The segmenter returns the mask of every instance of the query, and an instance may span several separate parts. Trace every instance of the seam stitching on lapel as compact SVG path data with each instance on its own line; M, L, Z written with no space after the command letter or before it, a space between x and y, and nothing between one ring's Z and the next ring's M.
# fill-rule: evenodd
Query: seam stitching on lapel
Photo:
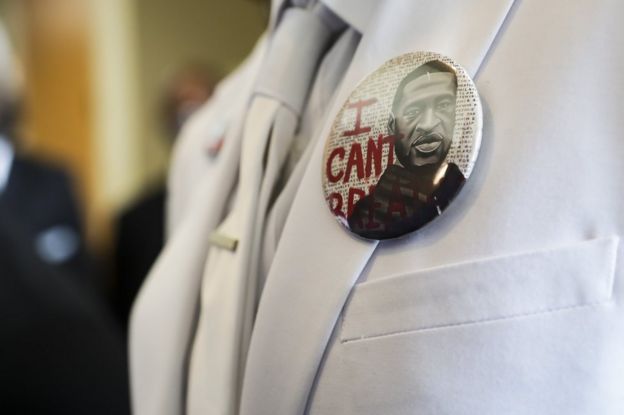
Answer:
M498 41L504 30L508 25L511 19L512 12L519 4L521 0L512 0L502 21L498 28L481 60L472 77L475 82L483 65L489 57L491 52L495 47Z

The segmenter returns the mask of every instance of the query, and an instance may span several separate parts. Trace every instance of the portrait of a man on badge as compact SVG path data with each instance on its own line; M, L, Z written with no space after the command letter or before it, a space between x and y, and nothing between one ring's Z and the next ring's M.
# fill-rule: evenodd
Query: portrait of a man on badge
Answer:
M456 114L457 78L453 68L439 61L430 61L418 67L403 78L397 87L388 118L388 134L394 137L394 153L398 162L388 166L371 192L356 203L348 221L349 228L358 235L374 239L384 239L396 237L420 228L440 215L465 182L465 178L458 166L446 160L453 138Z

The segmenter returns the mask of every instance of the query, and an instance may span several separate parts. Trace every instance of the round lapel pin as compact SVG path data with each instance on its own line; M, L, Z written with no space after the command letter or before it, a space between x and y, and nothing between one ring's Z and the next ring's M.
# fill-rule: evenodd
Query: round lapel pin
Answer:
M450 58L431 52L417 52L399 56L388 61L361 82L354 90L337 115L326 143L322 169L325 198L332 213L344 227L361 237L380 240L399 237L418 230L440 216L456 196L471 173L480 147L482 124L482 111L477 89L467 72Z

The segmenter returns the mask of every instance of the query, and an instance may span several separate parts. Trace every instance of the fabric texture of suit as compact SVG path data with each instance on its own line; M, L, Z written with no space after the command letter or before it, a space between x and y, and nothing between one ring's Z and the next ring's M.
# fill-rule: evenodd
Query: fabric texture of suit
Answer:
M624 126L611 105L622 101L622 79L615 68L623 64L621 25L609 17L621 13L621 4L570 3L525 1L517 3L494 1L397 2L380 4L363 37L356 59L339 95L346 98L358 80L395 55L416 50L435 51L455 58L474 77L485 108L483 148L477 166L459 198L436 223L409 238L377 244L358 241L335 225L319 193L322 142L329 129L330 115L292 208L260 304L246 372L242 413L381 413L520 414L533 413L618 414L624 407L621 390L624 336L621 302L622 270L613 264L622 251L617 242L622 232L621 181L612 177L624 149L618 133ZM596 75L596 61L610 61L610 66ZM594 22L585 32L573 29L590 18ZM589 142L582 138L583 130L600 139ZM544 72L543 68L565 63L561 70ZM570 171L584 172L571 180ZM539 204L528 208L527 199ZM420 17L414 26L412 16Z
M624 272L620 239L624 231L624 179L622 175L624 111L624 30L620 21L624 6L618 2L510 0L376 1L326 0L322 1L362 35L356 53L316 137L272 259L258 308L243 377L240 414L268 415L317 414L530 414L620 415L624 410L623 376L624 370ZM413 51L433 51L453 58L474 78L484 109L483 142L476 166L461 193L440 218L413 235L393 241L364 241L337 225L322 196L321 169L324 145L335 116L359 81L393 57ZM152 306L136 327L156 325L172 310ZM167 285L162 275L151 281L152 305ZM272 24L277 24L286 2L274 2ZM147 378L149 374L144 368L137 376Z

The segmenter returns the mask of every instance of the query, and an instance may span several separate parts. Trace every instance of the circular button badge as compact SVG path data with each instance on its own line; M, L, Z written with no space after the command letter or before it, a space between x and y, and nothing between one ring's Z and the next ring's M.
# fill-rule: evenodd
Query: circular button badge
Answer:
M466 71L450 58L431 52L417 52L399 56L388 61L365 79L356 87L337 115L326 143L322 169L325 198L332 213L344 227L361 237L380 240L398 237L416 231L440 216L460 190L472 171L480 147L482 124L482 111L477 89Z

